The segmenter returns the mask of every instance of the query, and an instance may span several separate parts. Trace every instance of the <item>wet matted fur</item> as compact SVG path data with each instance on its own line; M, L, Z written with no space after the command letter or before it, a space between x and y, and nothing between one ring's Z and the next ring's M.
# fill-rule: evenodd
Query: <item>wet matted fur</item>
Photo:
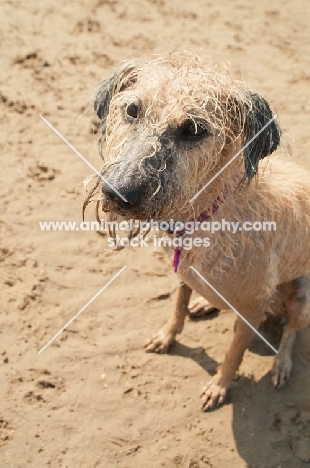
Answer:
M176 308L169 322L149 340L146 346L147 351L166 352L183 326L192 289L219 309L227 305L189 267L194 266L256 329L263 320L266 312L285 315L287 322L272 373L273 384L277 387L283 386L291 371L291 351L296 331L310 322L310 174L284 156L272 155L280 144L281 132L277 119L271 120L274 115L267 100L252 90L245 82L234 79L227 65L212 62L186 52L159 55L144 59L125 62L112 77L101 84L96 93L95 108L102 124L101 143L106 139L106 149L102 154L104 162L102 175L127 201L122 200L108 185L99 179L94 190L89 193L85 205L93 198L98 198L97 207L108 213L109 219L164 220L184 221L195 220L202 213L211 213L212 204L218 199L225 200L212 217L213 221L255 222L272 221L276 223L276 231L238 231L234 234L228 230L208 234L211 244L209 248L193 246L192 250L182 250L178 273L182 284L179 288ZM252 330L239 318L233 341L222 365L202 393L203 409L208 410L223 402L231 381L253 336ZM195 195L240 151L240 155L194 199ZM205 233L199 229L186 237L204 237ZM253 137L268 123L264 131L252 141ZM174 253L167 249L169 256Z

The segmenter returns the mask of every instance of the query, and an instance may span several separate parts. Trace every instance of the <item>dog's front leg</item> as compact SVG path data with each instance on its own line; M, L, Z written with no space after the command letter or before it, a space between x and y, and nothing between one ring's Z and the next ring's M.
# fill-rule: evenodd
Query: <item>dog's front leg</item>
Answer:
M202 402L202 410L207 411L213 409L223 403L232 379L240 365L245 351L250 344L254 334L253 330L243 321L238 317L235 334L229 350L225 357L223 364L218 369L216 374L203 390L201 394ZM256 328L259 326L264 316L259 314L248 321Z
M152 338L148 340L145 346L147 352L166 353L171 345L175 340L176 335L182 331L184 324L185 318L189 313L188 306L192 290L184 283L178 287L177 296L176 306L173 314L170 319L165 326L156 333Z

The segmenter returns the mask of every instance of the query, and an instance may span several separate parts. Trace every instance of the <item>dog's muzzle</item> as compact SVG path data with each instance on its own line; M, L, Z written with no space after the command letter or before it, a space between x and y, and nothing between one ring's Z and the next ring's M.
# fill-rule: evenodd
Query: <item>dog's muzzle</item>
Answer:
M102 191L106 202L110 209L121 215L135 215L139 219L149 218L153 211L157 209L163 192L159 188L167 185L168 177L168 172L166 167L168 157L171 153L169 147L157 138L153 139L153 144L145 143L141 136L134 134L128 143L122 150L122 155L121 153L101 175L106 179L102 181ZM153 151L156 146L160 149L157 151Z

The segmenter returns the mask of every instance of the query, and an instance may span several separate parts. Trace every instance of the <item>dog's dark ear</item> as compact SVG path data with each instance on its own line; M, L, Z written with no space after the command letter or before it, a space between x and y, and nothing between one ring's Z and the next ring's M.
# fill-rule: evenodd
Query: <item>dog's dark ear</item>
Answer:
M246 115L244 126L244 132L245 136L244 145L247 145L243 152L245 164L245 179L247 177L249 184L257 172L259 161L274 152L280 143L281 131L274 115L267 101L262 97L254 93L250 93L250 108Z
M114 95L126 89L130 86L136 81L137 77L137 70L142 61L128 61L121 66L114 74L114 75L101 83L97 91L94 101L94 107L97 114L101 121L103 126L105 126L105 122L109 112L110 103Z
M102 120L105 121L108 114L109 109L109 105L113 95L114 83L114 76L113 76L106 80L101 83L94 100L94 107L98 117Z

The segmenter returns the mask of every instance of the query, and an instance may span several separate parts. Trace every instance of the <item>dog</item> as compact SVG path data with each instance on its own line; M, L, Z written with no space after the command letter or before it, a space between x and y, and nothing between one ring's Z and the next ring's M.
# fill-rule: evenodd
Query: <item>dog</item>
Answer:
M123 63L111 78L102 82L96 92L94 106L101 123L101 143L106 140L102 178L97 184L102 209L118 219L153 220L172 220L177 223L196 222L198 228L192 233L176 231L167 235L172 239L199 238L204 235L202 228L203 220L232 220L238 223L271 221L276 224L276 231L238 230L234 234L229 230L208 233L211 244L206 248L197 241L190 250L167 248L168 253L174 260L180 282L174 312L166 325L146 343L146 352L166 353L182 330L188 311L192 289L203 297L193 306L196 311L206 311L210 305L219 309L227 308L229 302L253 328L238 317L234 337L222 364L201 394L203 411L208 411L224 403L229 386L253 337L255 331L264 320L267 312L285 316L286 323L278 352L275 357L272 373L272 383L277 388L282 387L290 376L292 366L291 353L296 331L307 326L310 320L310 174L284 155L273 154L277 149L281 149L282 131L268 101L249 87L246 83L233 77L227 65L218 64L188 52L170 52Z

